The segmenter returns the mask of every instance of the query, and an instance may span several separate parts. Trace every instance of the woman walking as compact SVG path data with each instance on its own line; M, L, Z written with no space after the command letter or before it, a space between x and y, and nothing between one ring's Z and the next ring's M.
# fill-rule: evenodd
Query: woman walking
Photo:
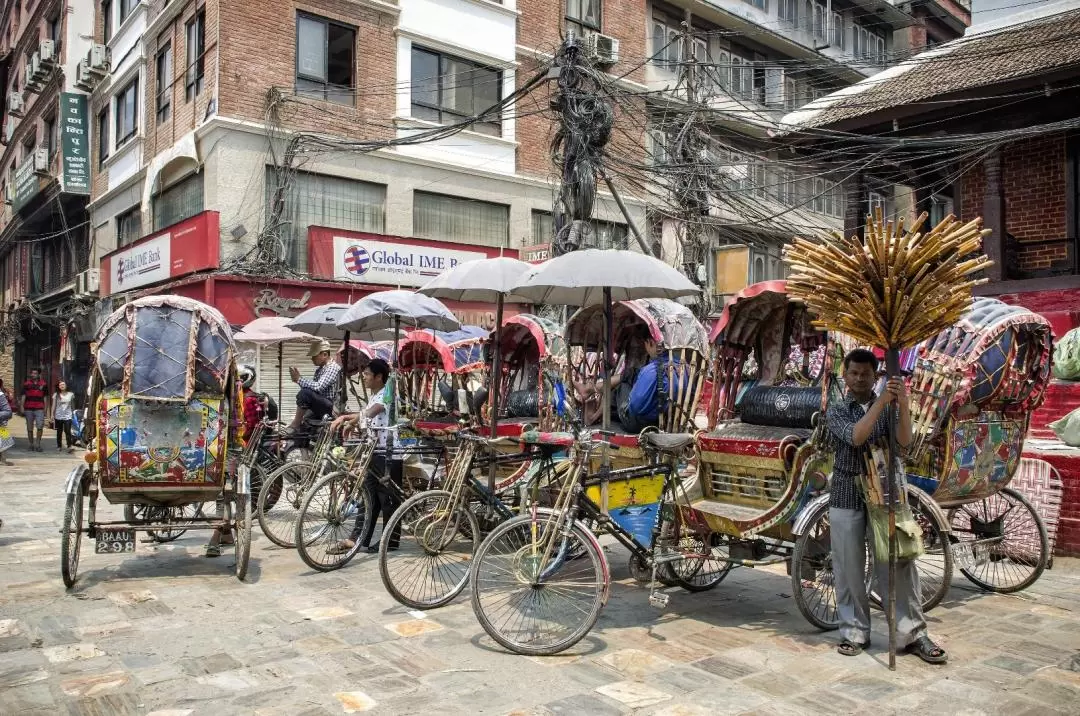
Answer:
M71 453L74 449L71 431L74 412L74 393L68 390L66 382L62 380L57 383L57 388L51 398L51 415L56 433L57 451L64 451L63 440L66 435L67 450Z

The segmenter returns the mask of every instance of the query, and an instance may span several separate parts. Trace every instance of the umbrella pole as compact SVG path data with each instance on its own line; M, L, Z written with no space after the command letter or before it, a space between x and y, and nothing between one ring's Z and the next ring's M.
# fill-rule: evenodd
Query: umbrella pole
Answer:
M604 309L604 339L602 365L604 373L604 383L602 413L602 427L605 431L610 430L611 420L610 408L611 404L611 372L613 368L611 354L613 339L613 311L610 287L605 287L603 291Z
M280 421L283 402L283 342L279 341L278 344L278 409L279 419Z
M388 426L390 429L387 434L386 447L385 472L384 477L388 484L391 480L391 464L394 447L394 434L393 429L396 425L397 380L397 368L400 324L400 316L394 315L394 331L391 373L392 388L390 397L391 401L389 408Z
M889 433L887 478L888 482L888 543L889 547L888 574L887 618L889 631L889 669L895 671L896 667L897 636L896 621L896 582L897 560L896 517L897 501L903 497L899 495L898 476L896 472L897 448L896 431L898 419L898 406L894 403L888 406L888 429ZM886 354L886 372L889 379L900 375L899 364L899 350L889 349Z
M501 327L503 319L504 299L503 295L499 293L496 303L496 325L493 333L495 337L493 349L493 360L491 384L491 391L490 438L495 439L497 432L499 397L499 392L501 381ZM488 489L493 495L495 489L496 467L495 459L492 459L489 467L488 480Z
M347 411L348 395L348 384L349 378L347 372L349 364L349 353L350 331L346 330L344 333L343 351L343 362L342 369L340 373L340 387L341 415Z

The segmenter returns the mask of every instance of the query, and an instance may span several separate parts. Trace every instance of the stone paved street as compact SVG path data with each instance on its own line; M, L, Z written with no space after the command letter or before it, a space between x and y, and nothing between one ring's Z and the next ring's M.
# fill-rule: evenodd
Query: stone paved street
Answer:
M483 634L465 598L430 613L408 612L383 592L374 557L364 556L338 573L314 574L292 552L276 548L256 531L249 582L241 584L230 573L231 555L214 560L201 556L206 536L190 534L165 547L139 543L135 556L95 555L85 540L77 588L66 593L60 578L60 538L64 478L76 458L31 455L18 448L10 453L17 466L1 471L0 544L0 714L336 714L369 711L376 714L659 714L668 715L861 713L1038 714L1080 713L1080 564L1061 558L1028 593L1009 597L978 593L958 575L947 601L929 615L933 634L949 649L952 663L941 669L902 655L896 673L887 671L884 634L875 635L872 653L849 659L834 652L835 634L820 634L800 617L783 571L738 569L714 591L696 596L673 590L670 607L660 612L648 606L647 591L630 580L621 549L610 549L616 582L597 629L569 655L540 659L508 655Z

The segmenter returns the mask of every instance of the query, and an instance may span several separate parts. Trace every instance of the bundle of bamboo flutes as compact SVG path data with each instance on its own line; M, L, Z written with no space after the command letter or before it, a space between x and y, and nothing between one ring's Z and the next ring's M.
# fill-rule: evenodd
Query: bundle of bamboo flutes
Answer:
M985 255L964 259L978 251L989 230L980 230L981 218L962 224L951 215L925 234L919 231L928 217L925 212L906 230L903 219L885 222L879 211L876 217L868 217L865 242L854 236L848 239L835 232L829 237L817 240L797 238L783 252L790 269L787 287L789 295L804 301L814 314L817 327L847 334L862 344L884 348L906 348L926 339L959 320L970 305L972 287L986 281L969 277L992 263Z

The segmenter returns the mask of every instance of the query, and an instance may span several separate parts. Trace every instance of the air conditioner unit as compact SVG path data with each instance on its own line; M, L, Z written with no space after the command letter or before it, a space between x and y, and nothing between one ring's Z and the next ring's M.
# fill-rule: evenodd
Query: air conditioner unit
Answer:
M7 110L10 115L18 117L23 116L24 110L24 102L21 92L14 91L9 93L7 101Z
M584 38L585 52L588 57L594 62L598 64L607 65L615 64L619 59L619 41L615 38L597 33L593 33Z
M13 203L13 187L9 184L5 184L3 190L3 203L9 205Z
M33 65L28 61L24 68L24 86L26 91L32 92L36 92L40 91L41 87L40 83L35 78Z
M39 148L34 151L33 159L34 173L41 175L45 175L49 174L49 154L47 148Z
M106 45L98 44L94 44L89 51L87 57L87 64L90 71L95 74L104 75L110 70L111 60L109 49Z
M76 69L75 86L88 92L92 92L98 78L89 68L86 59L79 61Z
M100 269L92 268L77 274L75 281L75 290L77 295L83 295L97 293L100 289Z
M49 68L42 65L41 60L40 52L35 52L32 56L30 61L33 71L33 79L39 83L43 82L49 75Z
M40 57L40 62L43 69L48 70L54 69L57 63L55 42L50 39L45 39L40 42L38 53Z
M15 118L9 116L5 122L2 135L0 135L0 143L6 146L11 142L15 130L16 124Z

